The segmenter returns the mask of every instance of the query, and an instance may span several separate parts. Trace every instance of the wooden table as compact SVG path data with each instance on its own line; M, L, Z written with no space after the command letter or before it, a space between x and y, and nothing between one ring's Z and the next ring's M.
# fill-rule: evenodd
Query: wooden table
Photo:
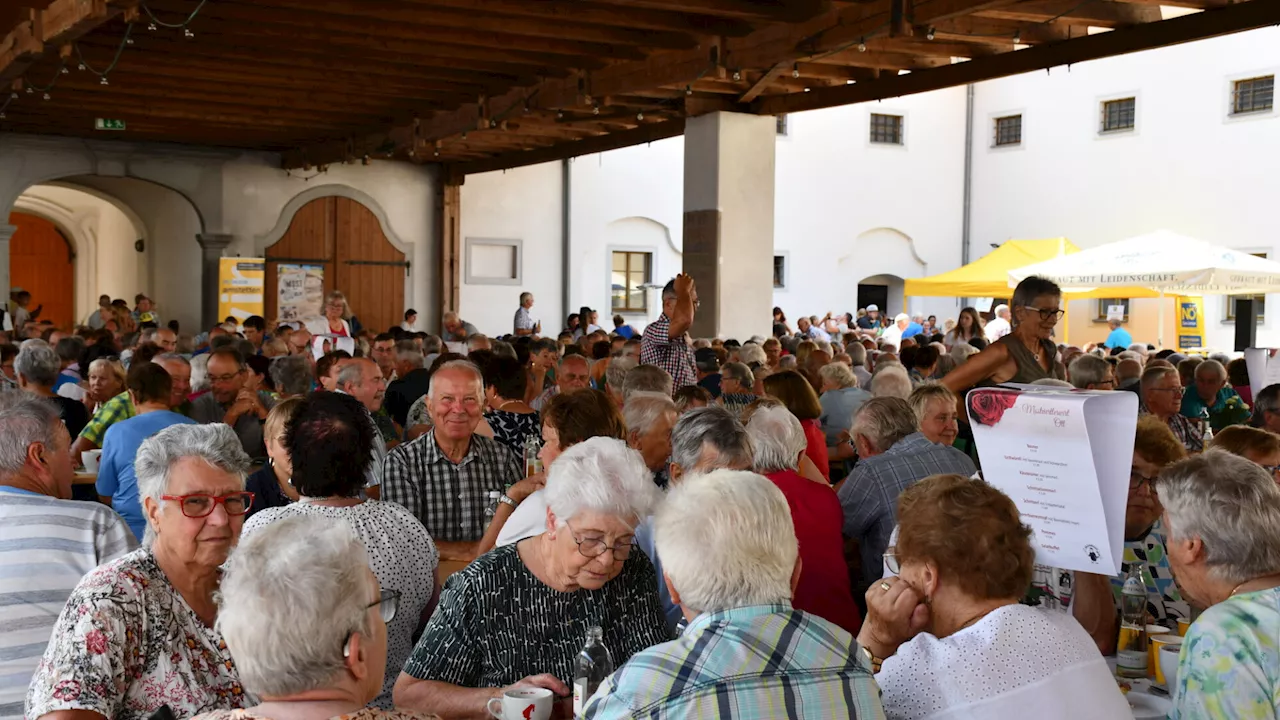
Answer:
M90 473L82 469L75 471L73 482L74 485L92 485L96 483L97 477L97 473Z

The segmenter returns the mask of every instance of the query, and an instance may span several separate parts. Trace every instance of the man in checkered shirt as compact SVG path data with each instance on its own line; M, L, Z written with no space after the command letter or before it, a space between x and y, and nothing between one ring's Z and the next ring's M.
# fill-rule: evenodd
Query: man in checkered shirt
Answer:
M432 537L443 559L468 561L475 558L476 545L486 530L485 509L490 491L501 493L524 476L522 460L500 443L474 433L482 414L485 402L482 375L476 365L464 360L447 362L433 374L426 399L427 411L432 421L432 430L413 441L399 445L388 454L383 466L381 496L383 500L399 503L419 518Z
M657 320L646 327L641 344L640 363L659 367L669 373L673 380L673 392L684 386L697 384L697 377L693 353L687 337L687 333L693 321L698 302L693 279L687 274L681 273L664 287L662 294L662 314Z

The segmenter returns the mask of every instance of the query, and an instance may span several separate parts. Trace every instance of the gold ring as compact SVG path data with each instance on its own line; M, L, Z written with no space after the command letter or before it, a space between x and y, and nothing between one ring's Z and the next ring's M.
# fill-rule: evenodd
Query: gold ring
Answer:
M882 581L879 585L882 590L887 591L891 589L890 583Z

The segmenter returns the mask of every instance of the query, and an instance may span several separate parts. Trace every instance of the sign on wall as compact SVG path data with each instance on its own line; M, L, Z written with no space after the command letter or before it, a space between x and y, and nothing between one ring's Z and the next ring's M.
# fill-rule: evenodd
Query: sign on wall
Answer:
M1178 326L1177 333L1179 349L1201 348L1205 346L1203 320L1203 302L1201 297L1191 297L1181 296L1177 298L1178 316Z
M221 258L219 276L219 304L218 315L219 321L228 317L234 317L239 325L247 317L264 314L264 304L265 258Z
M324 265L285 264L278 264L277 300L278 314L277 322L293 322L321 315L324 296Z

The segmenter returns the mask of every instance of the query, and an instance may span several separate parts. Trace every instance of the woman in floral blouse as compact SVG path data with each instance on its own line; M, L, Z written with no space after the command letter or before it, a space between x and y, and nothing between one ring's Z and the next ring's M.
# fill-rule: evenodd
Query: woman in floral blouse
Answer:
M239 537L244 515L252 503L252 494L244 491L248 460L235 433L226 425L172 425L144 442L136 455L135 466L151 544L96 569L84 577L68 599L28 693L24 715L29 719L64 720L97 716L119 720L143 719L167 704L178 719L213 710L255 704L245 694L233 659L215 625L218 610L214 599L222 566Z

